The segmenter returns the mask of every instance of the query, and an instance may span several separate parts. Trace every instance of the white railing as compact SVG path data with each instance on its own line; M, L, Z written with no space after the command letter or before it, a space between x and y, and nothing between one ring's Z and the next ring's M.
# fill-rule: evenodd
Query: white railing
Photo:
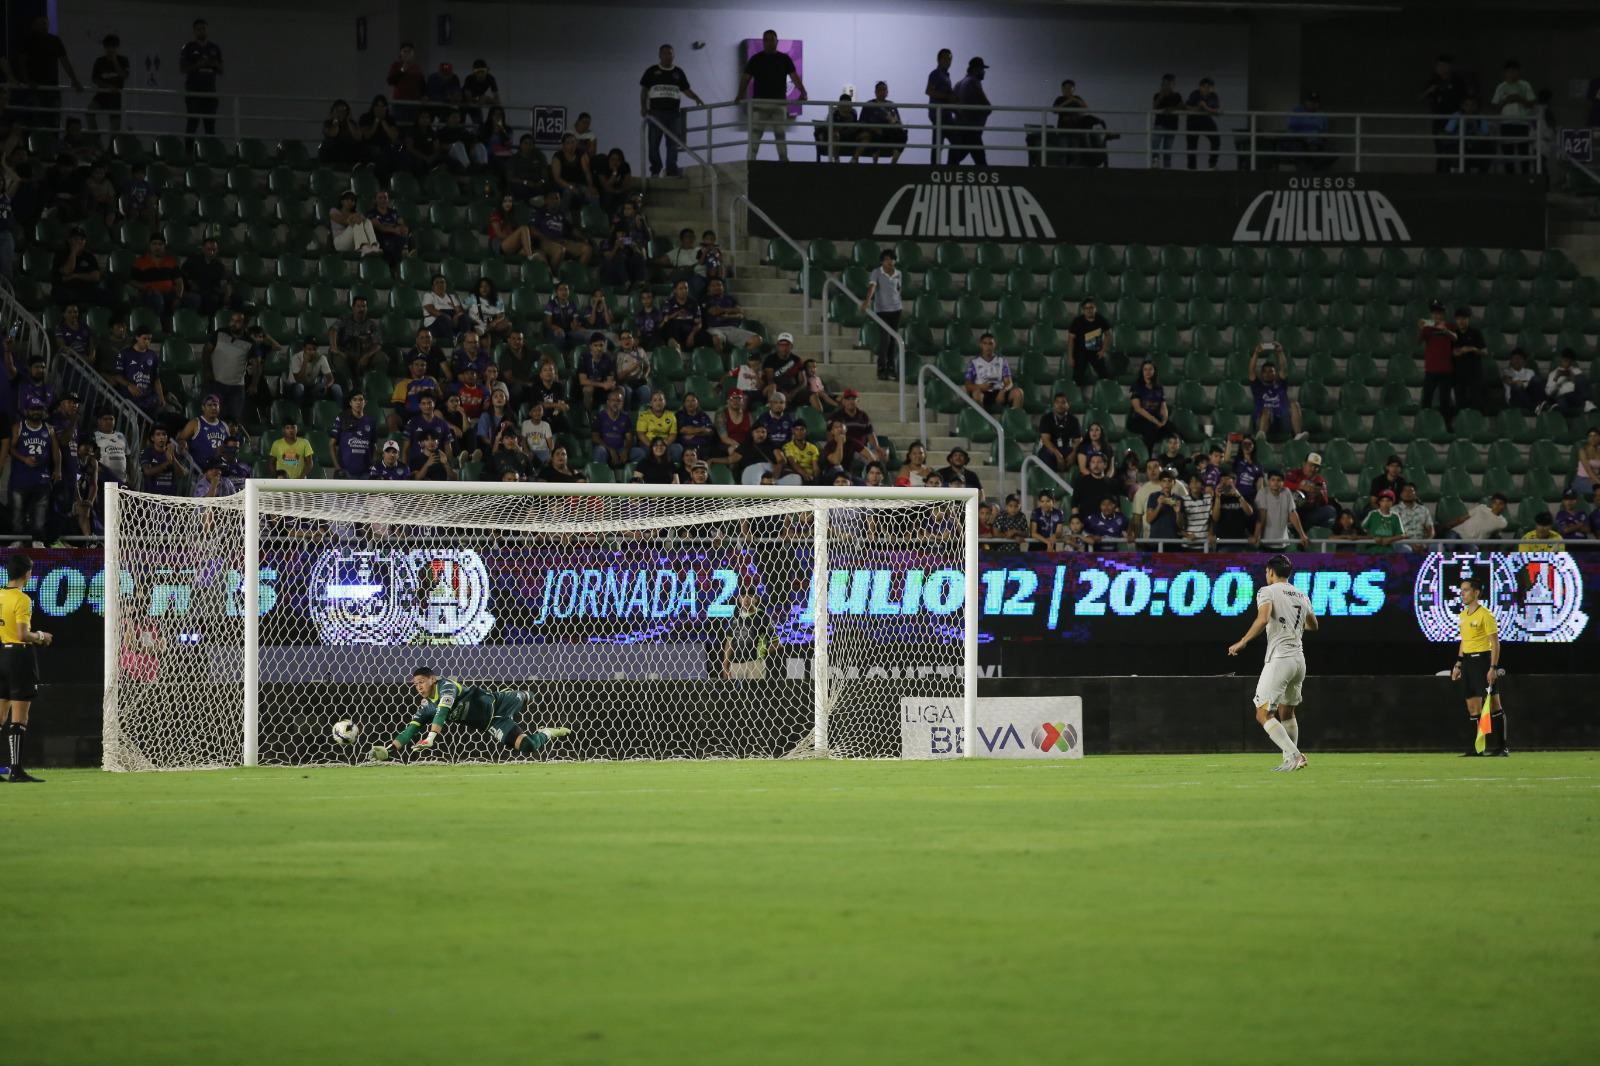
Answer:
M873 309L862 307L862 311L895 341L897 348L897 385L900 423L906 422L906 347L903 337L899 331L892 328ZM828 296L828 288L834 288L858 306L863 303L863 299L855 295L839 280L830 276L825 279L822 294L822 331L823 363L831 363L831 336L828 328L830 315Z
M1019 467L1019 492L1021 500L1021 506L1024 512L1031 511L1032 500L1027 477L1029 466L1037 467L1041 471L1061 489L1063 499L1069 499L1073 493L1072 485L1054 469L1039 458L1037 454L1030 454L1024 457Z
M710 216L714 221L718 216L718 202L721 177L719 170L710 160L709 155L704 155L692 148L670 128L655 117L648 114L642 117L640 131L640 163L639 167L641 187L648 190L648 133L652 126L659 130L683 152L704 168L708 176L710 187ZM730 248L732 237L730 233Z
M1219 168L1251 170L1284 165L1318 170L1346 160L1354 171L1377 169L1431 170L1442 156L1461 170L1524 166L1532 173L1542 172L1540 116L1512 117L1493 115L1445 116L1418 113L1239 111L1212 116L1215 128L1190 128L1189 119L1201 117L1180 112L1176 129L1159 128L1163 114L1149 110L1096 109L1089 111L1007 105L913 104L888 102L906 118L927 116L928 121L901 121L910 143L903 147L946 166L950 152L977 149L1009 165L1112 166L1153 169L1195 157L1196 169L1209 169L1209 156L1217 155ZM684 107L694 140L704 139L704 158L720 163L751 158L759 132L748 124L748 100ZM872 125L837 122L832 111L843 102L790 100L786 103L803 114L788 127L813 135L817 161L855 146L851 134ZM1435 124L1457 117L1454 133L1435 132ZM1291 131L1289 124L1310 117L1318 127ZM1093 124L1064 129L1056 124L1063 117ZM946 122L946 113L977 119L963 123ZM1526 133L1504 133L1506 127L1526 127ZM975 132L978 141L964 144L960 140ZM1482 124L1483 130L1469 132L1468 124ZM866 105L853 101L852 112Z
M995 498L1004 499L1005 493L1004 489L1006 469L1006 438L1004 425L974 400L957 382L953 381L932 363L927 363L920 368L917 383L919 437L925 449L929 440L927 416L927 381L930 377L942 383L984 420L994 427L996 434L997 473L996 477Z
M768 226L778 239L796 252L801 257L800 283L802 294L802 332L809 336L811 315L811 301L809 281L811 265L807 250L785 232L762 210L753 203L747 195L739 194L730 199L729 208L728 230L730 245L736 249L735 256L740 243L737 208L742 205Z

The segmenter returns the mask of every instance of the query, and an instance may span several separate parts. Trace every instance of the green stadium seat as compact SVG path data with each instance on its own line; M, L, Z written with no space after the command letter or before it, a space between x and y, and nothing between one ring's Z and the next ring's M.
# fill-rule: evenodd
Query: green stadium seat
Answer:
M1510 471L1501 466L1489 465L1482 479L1481 494L1485 499L1497 493L1505 496L1509 499L1516 499L1519 494L1516 480Z
M1416 411L1413 426L1416 435L1441 444L1448 443L1453 437L1445 423L1442 413L1433 407ZM1396 410L1407 410L1397 405Z
M1561 480L1565 484L1570 480L1570 476L1577 466L1577 447L1564 451L1561 445L1551 438L1542 438L1531 444L1526 462L1530 468L1538 467L1544 469Z
M1481 412L1474 409L1466 409L1457 413L1452 428L1456 437L1471 440L1478 444L1483 445L1497 439L1498 433L1496 426Z
M1002 284L989 269L973 268L965 274L964 291L970 295L975 295L986 301L994 301L999 299L1003 292Z
M1446 457L1432 441L1423 438L1419 430L1419 437L1410 443L1405 454L1405 465L1408 476L1414 472L1421 471L1436 475L1440 474L1446 469Z
M1052 268L1051 258L1042 245L1029 242L1017 244L1014 260L1015 266L1037 276L1049 274Z
M961 244L953 241L945 241L936 246L934 259L937 265L954 273L965 273L972 268L972 263L967 256Z
M929 266L920 244L913 240L905 239L896 243L895 248L897 259L897 266L900 270L910 272L921 272L926 270Z

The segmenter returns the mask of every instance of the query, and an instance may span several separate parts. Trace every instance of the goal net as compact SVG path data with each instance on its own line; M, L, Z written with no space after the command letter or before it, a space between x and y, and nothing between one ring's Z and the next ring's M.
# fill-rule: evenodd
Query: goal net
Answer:
M486 732L452 726L435 758L448 760L895 757L902 755L902 701L935 698L970 707L976 675L976 506L971 491L640 486L550 485L251 481L243 494L201 501L117 490L107 502L107 581L104 767L113 770L181 769L256 764L297 765L356 761L406 725L419 701L409 679L420 665L468 685L524 695L523 726L567 726L573 735L531 757L510 752ZM363 730L359 744L340 746L330 728L347 718Z

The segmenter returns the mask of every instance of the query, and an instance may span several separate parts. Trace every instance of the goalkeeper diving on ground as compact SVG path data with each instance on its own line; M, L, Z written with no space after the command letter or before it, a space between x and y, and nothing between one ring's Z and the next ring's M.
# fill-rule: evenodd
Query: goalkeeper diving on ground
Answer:
M432 751L438 749L446 725L453 724L485 731L511 751L527 754L535 753L552 741L571 734L571 729L564 727L547 727L530 731L517 719L530 700L522 692L489 690L441 677L431 667L421 666L413 672L412 683L421 701L405 728L387 743L373 746L369 758L374 761L386 761L407 751Z

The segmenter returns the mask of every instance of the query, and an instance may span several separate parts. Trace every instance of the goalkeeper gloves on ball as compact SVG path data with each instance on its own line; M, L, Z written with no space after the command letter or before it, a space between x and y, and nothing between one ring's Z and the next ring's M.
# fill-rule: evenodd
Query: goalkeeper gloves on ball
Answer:
M438 745L440 734L429 732L413 743L413 751L425 752L434 750Z

